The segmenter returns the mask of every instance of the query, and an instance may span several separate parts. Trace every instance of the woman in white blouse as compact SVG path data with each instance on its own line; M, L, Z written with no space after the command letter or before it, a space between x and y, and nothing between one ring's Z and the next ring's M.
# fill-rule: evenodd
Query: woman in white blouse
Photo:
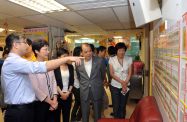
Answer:
M59 94L58 97L58 107L56 111L55 118L55 122L60 122L61 110L62 112L63 120L61 121L65 122L69 122L70 118L70 114L72 99L72 90L74 83L74 69L72 65L67 63L60 66L60 67L54 70L55 76L57 83L57 90ZM62 48L60 48L57 52L57 56L58 58L62 58L68 56L69 54L67 50Z
M117 43L115 47L116 49L117 55L113 57L112 56L109 60L110 74L112 78L111 83L111 90L112 100L113 106L114 118L125 118L126 112L126 107L127 101L129 94L128 89L129 91L128 85L129 87L130 83L129 81L131 76L132 70L132 58L127 56L125 56L125 51L126 53L127 48L125 44L120 42L121 43Z

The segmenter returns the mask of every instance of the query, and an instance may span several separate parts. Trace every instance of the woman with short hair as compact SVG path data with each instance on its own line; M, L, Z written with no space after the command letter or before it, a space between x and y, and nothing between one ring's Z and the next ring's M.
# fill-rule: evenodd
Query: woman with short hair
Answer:
M121 43L117 43L115 47L116 51L116 56L112 57L109 59L110 75L112 79L111 82L111 90L112 100L113 106L114 118L125 118L126 112L126 108L127 100L129 95L128 88L129 90L128 86L130 85L129 79L130 80L132 69L132 58L127 56L125 56L125 51L126 53L127 48L125 44L120 42Z

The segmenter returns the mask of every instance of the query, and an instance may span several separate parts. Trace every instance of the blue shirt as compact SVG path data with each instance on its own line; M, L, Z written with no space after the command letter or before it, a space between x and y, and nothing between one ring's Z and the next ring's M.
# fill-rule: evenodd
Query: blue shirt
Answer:
M29 74L27 73L42 73L47 72L46 66L46 62L31 62L24 59L18 55L14 53L10 53L4 62L3 66L2 67L2 87L4 94L4 99L5 103L10 104L24 104L33 102L35 99L35 95L31 82L29 78Z

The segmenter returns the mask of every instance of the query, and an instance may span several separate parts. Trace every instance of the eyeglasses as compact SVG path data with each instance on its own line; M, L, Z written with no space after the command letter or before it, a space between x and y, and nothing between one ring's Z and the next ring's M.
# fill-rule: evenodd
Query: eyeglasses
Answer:
M47 48L40 48L42 49L40 50L49 51L49 49Z
M25 41L19 41L17 42L15 43L20 43L29 44Z

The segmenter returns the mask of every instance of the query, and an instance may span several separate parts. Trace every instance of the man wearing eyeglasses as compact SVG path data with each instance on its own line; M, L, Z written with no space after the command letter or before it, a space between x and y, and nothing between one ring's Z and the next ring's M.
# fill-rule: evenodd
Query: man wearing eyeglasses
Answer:
M80 57L67 57L49 61L43 62L31 62L21 57L27 53L27 51L28 45L25 38L21 37L16 34L12 34L8 35L5 41L6 45L5 47L7 48L9 53L2 67L2 87L4 95L4 100L7 105L7 109L5 113L4 122L33 122L33 109L34 111L33 103L35 99L35 94L31 84L31 82L29 78L29 73L44 73L48 71L52 70L60 66L60 65L69 61L74 61L78 66L81 62Z

